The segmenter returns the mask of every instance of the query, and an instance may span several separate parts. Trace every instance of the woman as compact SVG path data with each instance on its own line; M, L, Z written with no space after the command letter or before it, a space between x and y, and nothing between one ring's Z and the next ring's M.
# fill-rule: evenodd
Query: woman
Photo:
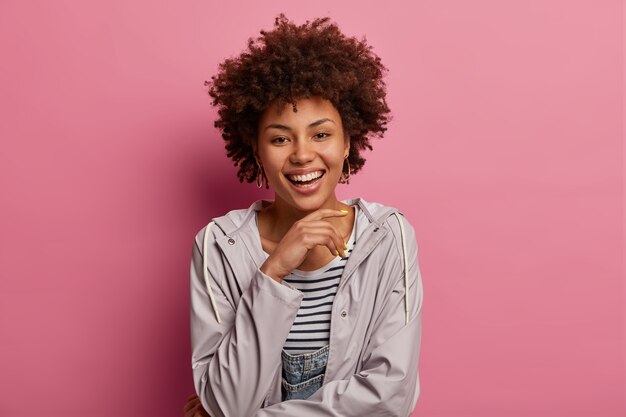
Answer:
M228 154L239 167L239 178L274 190L274 201L256 201L248 209L234 210L212 221L196 235L191 264L191 314L192 364L196 396L190 397L185 407L186 416L410 416L419 395L418 363L421 335L422 288L414 230L398 209L356 198L339 202L334 191L338 182L346 183L365 164L360 151L371 148L370 136L384 134L390 113L385 101L384 66L364 41L346 37L327 17L297 26L280 14L272 31L261 31L261 38L248 41L248 51L220 65L220 71L208 84L213 102L220 110L215 126L221 129Z

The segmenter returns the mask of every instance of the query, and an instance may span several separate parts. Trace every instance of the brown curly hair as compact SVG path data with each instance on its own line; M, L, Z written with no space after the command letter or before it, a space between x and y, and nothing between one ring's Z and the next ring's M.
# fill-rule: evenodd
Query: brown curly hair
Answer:
M382 137L391 118L390 112L385 99L387 89L382 77L387 69L365 40L345 36L329 17L319 18L299 26L291 22L281 13L275 20L274 29L270 31L260 30L261 36L256 39L248 38L248 49L235 58L227 59L219 65L219 72L206 82L213 105L218 107L218 118L213 125L221 131L228 157L232 158L235 166L239 166L238 176L241 181L253 182L259 174L254 152L257 136L258 122L264 110L275 100L279 108L288 103L292 104L295 113L297 100L317 96L327 99L336 107L342 119L344 129L351 142L349 157L351 172L356 174L366 162L360 152L365 149L373 149L370 143L370 136Z

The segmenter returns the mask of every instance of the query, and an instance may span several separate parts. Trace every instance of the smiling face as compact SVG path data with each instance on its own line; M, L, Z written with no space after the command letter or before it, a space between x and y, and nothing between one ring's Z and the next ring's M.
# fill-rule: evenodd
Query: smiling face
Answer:
M341 118L337 110L330 101L317 97L307 99L296 100L297 112L294 112L292 106L288 103L280 110L274 102L265 110L259 121L256 151L270 186L275 192L275 204L279 207L286 209L290 208L300 212L309 212L322 208L337 208L335 189L341 175L345 157L348 153L350 144L349 138L345 137Z

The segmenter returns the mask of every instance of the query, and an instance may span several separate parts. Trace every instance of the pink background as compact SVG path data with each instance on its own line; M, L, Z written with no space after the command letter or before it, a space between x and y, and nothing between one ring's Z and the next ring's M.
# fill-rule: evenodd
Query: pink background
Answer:
M422 391L414 416L624 416L626 412L625 356L623 76L624 9L621 1L478 0L391 2L375 7L361 1L283 2L121 1L1 1L0 6L0 211L0 416L179 416L185 399L192 391L188 321L188 273L193 235L213 217L271 194L260 194L254 185L239 184L213 123L214 116L204 84L224 58L235 55L282 11L297 22L329 14L347 34L366 37L389 68L388 98L395 117L384 140L376 141L363 172L338 190L341 198L359 196L402 208L417 231L425 292L423 345L420 366Z

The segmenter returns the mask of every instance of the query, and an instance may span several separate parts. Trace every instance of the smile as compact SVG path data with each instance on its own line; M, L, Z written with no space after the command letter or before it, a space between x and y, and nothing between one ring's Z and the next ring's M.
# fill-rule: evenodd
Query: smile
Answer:
M325 173L324 171L317 171L304 175L287 175L286 177L293 186L300 191L304 191L305 190L310 191L318 185L323 177Z

